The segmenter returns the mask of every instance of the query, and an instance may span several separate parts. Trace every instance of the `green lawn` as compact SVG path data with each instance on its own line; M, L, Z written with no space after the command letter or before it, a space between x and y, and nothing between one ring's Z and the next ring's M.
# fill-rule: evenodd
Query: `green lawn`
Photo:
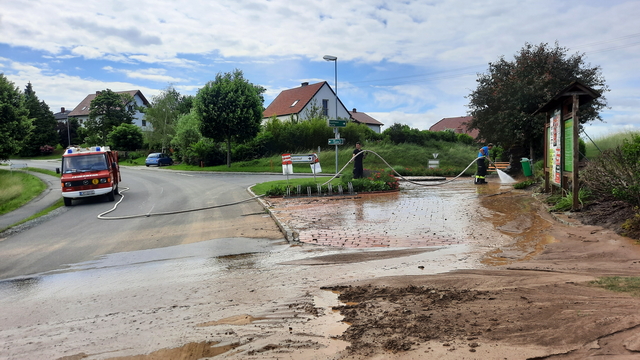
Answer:
M22 206L37 196L45 190L47 185L37 177L21 171L9 171L4 169L0 169L0 215L10 212Z

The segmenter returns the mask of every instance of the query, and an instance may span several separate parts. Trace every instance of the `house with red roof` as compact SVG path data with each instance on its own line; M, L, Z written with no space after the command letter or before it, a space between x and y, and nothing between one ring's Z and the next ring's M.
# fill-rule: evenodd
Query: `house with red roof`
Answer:
M384 124L363 112L358 112L356 108L353 108L353 111L350 112L351 118L355 123L363 124L367 126L377 133L381 133L381 128Z
M89 119L90 106L92 101L100 94L100 90L95 93L87 95L83 101L79 104L68 114L68 118L76 118L81 126L85 121ZM128 91L113 92L117 94L129 94L134 100L135 104L128 104L125 106L149 107L150 104L141 92L140 90L132 90ZM152 130L151 124L144 120L144 114L138 110L136 110L134 115L133 124L138 126L144 131L148 131Z
M469 129L468 125L474 117L471 116L463 116L465 117L460 117L444 118L433 125L429 129L429 131L443 131L448 129L452 130L456 133L465 133L469 135L475 139L478 137L479 131L476 129Z
M306 120L318 114L323 115L330 119L336 119L336 104L337 106L337 115L338 119L350 119L351 117L349 112L339 99L333 90L327 82L325 81L319 83L311 84L304 82L298 87L282 91L263 112L263 121L275 116L275 117L283 121L297 121Z

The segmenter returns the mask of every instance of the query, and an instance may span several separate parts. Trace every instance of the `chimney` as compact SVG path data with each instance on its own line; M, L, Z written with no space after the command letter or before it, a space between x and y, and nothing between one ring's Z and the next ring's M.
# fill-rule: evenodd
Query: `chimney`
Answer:
M97 96L101 94L101 91L96 91L96 96Z
M309 82L302 82L301 85L301 87L308 86L309 84Z
M64 113L65 113L65 108L63 107L61 107L61 112Z
M355 109L354 107L352 112L354 113L357 113L356 107Z

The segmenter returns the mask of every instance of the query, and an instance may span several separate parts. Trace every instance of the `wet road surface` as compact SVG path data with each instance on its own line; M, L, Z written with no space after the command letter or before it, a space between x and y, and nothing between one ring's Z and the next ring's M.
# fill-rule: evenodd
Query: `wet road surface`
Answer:
M296 199L303 204L275 205L276 214L299 234L302 245L292 245L283 240L227 238L173 246L105 255L95 260L71 265L65 269L0 282L0 358L104 359L152 354L158 359L170 359L190 353L229 359L330 359L349 344L333 339L347 327L330 307L337 304L337 296L320 288L353 280L400 275L418 275L481 267L481 261L502 263L528 257L548 239L536 237L544 223L531 213L531 197L498 183L476 188L468 181L460 181L443 188L407 186L403 192L332 200ZM277 344L281 351L268 351L270 344ZM337 246L317 246L313 243Z

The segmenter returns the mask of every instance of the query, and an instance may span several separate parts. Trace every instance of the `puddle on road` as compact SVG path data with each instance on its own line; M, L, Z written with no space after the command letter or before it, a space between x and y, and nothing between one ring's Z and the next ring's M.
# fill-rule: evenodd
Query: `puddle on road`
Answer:
M490 180L489 185L477 186L467 179L436 186L423 186L403 182L401 192L375 195L363 194L341 198L324 198L320 197L290 198L274 200L274 211L281 220L297 232L301 242L333 247L352 248L417 248L462 245L476 245L494 248L483 262L488 265L501 265L530 258L542 251L544 245L555 240L543 233L551 225L536 214L535 201L527 192L515 190L510 183L502 183L496 178ZM493 227L485 227L488 222Z
M528 260L543 251L544 245L554 242L556 238L544 233L552 225L539 215L536 200L527 193L509 192L509 193L483 197L480 202L487 212L485 215L492 224L496 231L512 238L513 240L488 253L481 262L487 265L506 265L517 261Z

